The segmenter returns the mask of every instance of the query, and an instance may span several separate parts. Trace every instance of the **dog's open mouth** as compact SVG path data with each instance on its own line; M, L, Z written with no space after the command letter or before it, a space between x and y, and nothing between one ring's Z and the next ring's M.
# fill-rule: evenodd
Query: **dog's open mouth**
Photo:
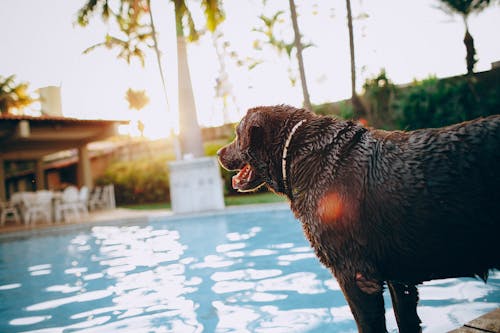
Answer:
M241 192L246 192L253 191L260 187L263 183L256 174L254 169L248 164L245 164L241 170L237 174L232 177L232 187L237 190Z

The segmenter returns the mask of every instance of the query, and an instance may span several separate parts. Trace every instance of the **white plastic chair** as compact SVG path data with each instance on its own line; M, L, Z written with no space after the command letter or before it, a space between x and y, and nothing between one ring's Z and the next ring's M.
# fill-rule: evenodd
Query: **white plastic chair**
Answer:
M80 213L81 212L84 216L88 216L89 212L88 208L89 200L89 190L87 186L82 186L79 191L78 200L79 198L77 206Z
M116 207L115 202L114 189L114 185L110 184L111 185L105 185L102 190L101 197L101 204L103 208L108 209L113 209Z
M24 217L23 212L24 208L23 197L27 192L22 191L20 192L16 192L11 195L10 200L11 204L15 207L16 207L18 211L20 214L21 220L24 220Z
M0 200L0 225L3 226L7 220L14 220L16 224L21 222L21 220L20 216L16 207L12 202L13 201L5 202L1 202Z
M52 192L45 190L41 190L36 192L28 192L24 193L22 197L23 205L23 215L25 224L30 224L36 221L38 217L42 217L46 222L50 223L52 220Z
M62 221L67 222L73 218L73 217L78 220L80 219L79 206L79 190L74 186L68 186L62 193L60 200L56 203L56 207L55 216L56 222Z
M90 210L92 211L102 207L102 202L101 198L102 196L102 192L103 188L99 186L98 186L94 188L90 196L88 205Z
M100 187L95 187L90 197L89 202L89 206L90 210L103 209L112 209L116 208L115 196L114 191L114 184L110 184Z

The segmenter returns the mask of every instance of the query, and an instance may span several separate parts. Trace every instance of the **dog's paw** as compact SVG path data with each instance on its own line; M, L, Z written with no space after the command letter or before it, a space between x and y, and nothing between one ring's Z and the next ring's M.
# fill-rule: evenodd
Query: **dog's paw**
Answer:
M357 273L356 276L356 283L359 288L365 293L369 294L373 294L378 293L382 291L382 285L379 281L372 279L368 279L361 274L362 273Z

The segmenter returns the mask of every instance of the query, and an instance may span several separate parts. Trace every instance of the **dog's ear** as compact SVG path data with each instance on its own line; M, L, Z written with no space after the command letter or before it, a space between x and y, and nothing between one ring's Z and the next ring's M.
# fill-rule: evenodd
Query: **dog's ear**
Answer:
M264 137L264 132L263 128L259 125L250 125L247 131L243 136L241 139L240 144L240 149L243 151L248 151L250 148L255 147L261 146L263 145Z

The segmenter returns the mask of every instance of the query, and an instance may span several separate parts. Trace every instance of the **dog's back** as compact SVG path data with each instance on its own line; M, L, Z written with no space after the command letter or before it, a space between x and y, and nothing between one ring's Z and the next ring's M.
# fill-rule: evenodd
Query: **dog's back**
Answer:
M500 252L497 244L500 233L500 213L497 207L500 203L500 116L493 116L438 129L429 129L410 132L373 132L375 158L370 166L365 199L366 216L376 233L381 224L390 224L391 239L394 244L379 244L384 251L378 267L386 279L419 281L442 277L479 275L485 279L489 268L500 268Z

